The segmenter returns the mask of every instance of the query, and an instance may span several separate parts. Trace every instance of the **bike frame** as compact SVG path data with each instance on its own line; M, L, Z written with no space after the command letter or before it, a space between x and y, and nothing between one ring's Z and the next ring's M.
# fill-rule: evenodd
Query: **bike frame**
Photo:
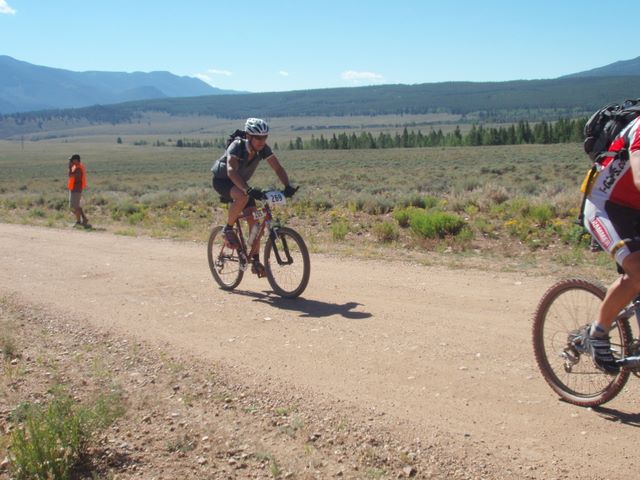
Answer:
M265 276L275 294L283 298L296 298L307 288L310 275L310 261L308 249L301 235L293 229L280 224L277 218L273 218L272 207L287 203L283 192L275 190L266 192L259 200L263 203L244 209L233 225L237 238L237 248L231 248L225 238L223 225L213 225L207 245L207 256L210 270L215 281L224 290L233 290L239 285L248 267L252 266L252 273L257 274L259 278ZM264 265L254 262L261 247L261 239L268 233L264 247ZM243 230L243 219L252 225L254 232Z
M278 265L288 265L294 262L290 255L286 240L282 237L282 244L286 260L282 257L276 241L277 237L277 229L279 226L277 219L274 226L272 211L268 201L264 200L263 206L259 207L244 209L249 211L238 218L235 223L237 228L241 246L241 252L244 257L245 262L254 255L259 253L261 239L267 229L269 233L268 241L272 242L272 249ZM253 241L252 245L248 246L245 240L241 225L241 220L245 220L249 224L248 220L251 216L256 221L259 229L258 233Z
M637 338L633 338L631 347L635 350L632 355L628 355L618 361L621 366L634 369L640 367L640 340ZM638 329L640 332L640 294L621 312L620 317L629 319L634 315Z

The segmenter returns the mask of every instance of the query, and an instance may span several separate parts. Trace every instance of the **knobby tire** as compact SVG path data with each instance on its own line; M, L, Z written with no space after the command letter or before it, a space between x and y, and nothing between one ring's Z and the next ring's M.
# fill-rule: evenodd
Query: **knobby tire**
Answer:
M272 238L267 238L264 251L264 264L270 286L277 295L286 298L296 298L307 288L310 276L310 259L307 247L302 237L293 229L286 227L278 227L277 232L276 246L281 257L285 258L284 246L285 242L293 261L290 265L279 265L273 249Z
M607 374L596 368L590 356L586 353L576 353L575 349L571 350L575 363L567 362L566 357L569 334L579 330L597 319L599 306L606 293L606 288L597 283L578 278L571 278L560 281L548 289L539 302L533 318L533 344L536 361L545 380L554 392L567 402L580 406L591 407L600 405L613 399L624 387L629 377L630 372L624 368L615 376ZM619 317L613 322L610 334L612 347L616 352L614 356L625 356L632 341L632 334L628 319Z
M214 279L223 290L232 290L238 286L243 278L244 272L240 267L241 265L237 249L232 249L226 246L224 241L223 226L217 226L212 229L209 239L207 250L210 270Z

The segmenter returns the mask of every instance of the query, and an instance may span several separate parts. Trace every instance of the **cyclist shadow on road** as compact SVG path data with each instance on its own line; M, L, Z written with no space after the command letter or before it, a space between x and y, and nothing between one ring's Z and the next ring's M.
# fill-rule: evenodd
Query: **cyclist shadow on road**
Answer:
M640 427L640 414L636 413L629 413L607 407L599 406L597 407L593 407L592 410L597 413L600 417L613 422L619 422L622 424L634 427Z
M302 318L318 318L339 315L345 318L356 320L364 319L372 317L372 313L359 311L352 311L357 307L363 305L356 302L347 302L343 304L339 304L307 299L301 297L294 299L287 299L272 295L267 292L262 293L247 291L235 290L234 293L250 297L254 297L255 301L265 303L280 309L300 312Z

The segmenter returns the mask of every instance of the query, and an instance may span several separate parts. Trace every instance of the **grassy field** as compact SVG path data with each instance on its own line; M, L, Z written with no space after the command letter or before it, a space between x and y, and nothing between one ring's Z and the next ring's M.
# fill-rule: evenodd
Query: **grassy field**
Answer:
M151 142L184 136L209 139L227 136L231 132L243 125L243 119L228 119L206 116L172 116L161 113L145 113L139 118L127 123L113 124L94 124L85 119L79 120L52 118L36 122L28 122L17 125L12 118L0 119L0 139L15 140L43 140L72 141L79 138L110 138L114 140L119 136L131 143L142 138ZM281 117L268 119L271 127L271 143L278 142L285 144L299 136L306 141L312 135L329 137L334 134L363 131L382 132L392 134L401 133L404 128L428 133L431 128L440 129L445 133L453 130L461 119L461 115L443 114L423 114L419 115L391 115L332 117ZM463 132L471 128L471 124L464 123L459 126ZM495 126L491 124L484 124L485 127Z
M574 223L580 201L579 184L589 165L578 144L478 147L331 151L293 151L280 149L276 152L293 182L301 186L298 196L279 214L305 236L313 251L333 251L369 255L383 247L386 251L450 252L506 257L544 255L565 264L583 263L588 240ZM88 188L83 201L92 224L124 235L146 235L204 241L211 224L221 222L225 214L211 188L210 164L222 153L217 149L153 146L154 140L176 139L177 135L146 134L147 144L141 146L137 136L122 136L122 144L104 130L91 135L35 141L0 141L0 221L66 227L74 220L67 207L66 176L67 157L72 153L80 153L88 169ZM278 186L276 177L266 164L260 167L251 184L258 187ZM444 212L457 226L452 230L432 228ZM290 129L279 136L283 144L298 134Z

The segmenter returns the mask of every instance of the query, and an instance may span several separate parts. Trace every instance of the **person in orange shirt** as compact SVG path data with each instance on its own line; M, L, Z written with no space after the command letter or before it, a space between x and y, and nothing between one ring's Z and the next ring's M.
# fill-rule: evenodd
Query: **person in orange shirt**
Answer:
M79 154L74 154L69 158L68 175L68 182L67 187L69 191L69 202L70 208L75 215L76 219L75 226L82 226L89 229L91 227L85 214L80 205L83 190L86 188L86 170L85 165L81 163L81 158Z

